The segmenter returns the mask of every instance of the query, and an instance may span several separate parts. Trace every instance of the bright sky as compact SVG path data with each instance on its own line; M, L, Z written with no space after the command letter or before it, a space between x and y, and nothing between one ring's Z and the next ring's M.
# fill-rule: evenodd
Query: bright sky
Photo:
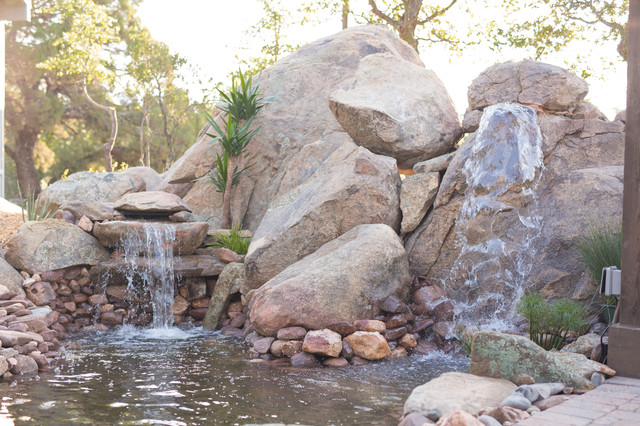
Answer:
M185 57L200 68L204 75L226 83L228 74L239 67L235 56L251 55L250 50L242 50L241 47L257 49L263 44L260 40L253 40L243 32L261 19L262 9L257 0L180 0L145 0L139 11L142 22L150 31L154 38L167 44L171 50ZM421 57L426 67L433 70L443 80L461 116L467 106L467 89L473 79L485 69L498 62L521 59L516 52L499 55L484 48L467 49L462 56L453 55L441 47L421 47ZM605 79L589 78L590 91L586 98L598 106L611 120L619 110L625 109L626 97L626 66L622 63L606 73ZM336 16L331 22L317 26L309 25L291 31L290 37L293 42L309 42L336 32L340 30L340 18ZM563 66L563 57L559 55L544 61ZM605 49L615 49L615 45L609 45ZM590 45L575 48L590 49ZM599 56L598 51L592 57Z

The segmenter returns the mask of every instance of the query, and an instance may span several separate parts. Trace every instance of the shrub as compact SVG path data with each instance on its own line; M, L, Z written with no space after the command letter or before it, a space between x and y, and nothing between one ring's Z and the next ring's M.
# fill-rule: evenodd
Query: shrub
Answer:
M523 316L529 322L529 334L532 341L547 350L554 349L560 349L564 343L569 332L575 332L579 334L586 324L584 319L587 312L585 307L570 299L560 299L550 303L546 300L538 293L530 293L523 296L519 301L517 305L517 313Z
M38 204L34 193L30 192L27 196L22 202L22 216L23 222L32 221L38 221L50 218L54 216L54 213L51 208L50 203L48 200L41 203L40 208L38 208ZM22 195L19 189L20 198L22 198Z
M579 241L577 247L577 251L590 271L596 282L600 281L602 270L604 267L615 266L621 270L622 232L622 225L620 221L611 223L592 224L587 228L587 232Z
M242 228L240 225L234 224L228 233L218 233L216 236L218 242L208 245L212 247L217 247L226 248L242 255L247 253L251 238L242 235Z

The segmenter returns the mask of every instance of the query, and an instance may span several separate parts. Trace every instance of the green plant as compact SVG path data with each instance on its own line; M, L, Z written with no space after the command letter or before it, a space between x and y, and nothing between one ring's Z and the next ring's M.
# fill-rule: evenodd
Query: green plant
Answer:
M517 303L517 313L523 316L529 322L529 334L532 341L547 350L554 349L560 349L565 341L569 332L574 332L579 333L584 327L586 323L584 320L587 312L585 307L570 299L560 299L550 303L546 300L538 293L530 293L523 296Z
M455 329L455 335L465 353L468 357L471 353L472 343L472 333L465 325L461 324L456 324Z
M220 192L224 195L226 189L226 185L228 162L228 154L224 151L222 158L218 153L215 168L210 168L208 174L195 180L203 180L207 183L214 184L217 188L216 192ZM234 172L232 185L237 185L241 172L237 170L237 166L236 165Z
M267 105L270 101L264 99L260 91L259 85L254 85L252 75L247 76L239 69L232 81L232 84L228 94L219 89L218 92L222 100L218 107L239 122L243 120L248 120L256 116L259 111Z
M252 238L243 235L243 231L241 226L237 224L234 224L228 233L224 233L220 232L216 234L217 242L216 242L208 246L214 247L227 248L239 254L246 254Z
M622 225L620 221L610 223L590 224L585 234L579 241L577 245L577 251L587 266L596 282L600 281L602 270L604 267L615 266L620 270L621 266L622 236Z
M40 208L38 208L36 198L34 192L29 192L26 198L23 199L22 194L18 186L19 195L22 200L22 217L24 224L28 221L38 221L53 217L54 213L51 208L50 202L47 200L41 203Z

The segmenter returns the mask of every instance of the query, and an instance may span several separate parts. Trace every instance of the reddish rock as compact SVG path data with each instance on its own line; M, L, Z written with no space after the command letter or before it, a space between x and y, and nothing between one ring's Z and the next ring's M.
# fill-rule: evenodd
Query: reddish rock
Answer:
M43 338L45 342L50 342L54 340L54 339L58 337L58 333L54 330L50 330L48 329L40 332L40 334Z
M455 323L451 321L438 322L438 323L434 325L433 329L436 334L444 339L447 339L453 337L455 333Z
M89 233L93 230L93 223L88 217L83 215L78 222L77 225L79 227L85 231Z
M323 365L331 367L345 367L349 366L349 362L345 358L339 357L341 358L329 358L323 361Z
M72 302L65 302L63 306L64 306L64 309L72 313L76 311L76 303Z
M342 350L342 339L340 334L328 329L324 329L322 330L313 330L306 333L304 338L302 350L305 352L325 356L334 357L338 357Z
M32 301L35 305L40 306L47 305L56 299L56 295L51 286L49 282L44 281L40 281L33 284L27 289L26 294L30 301Z
M393 315L393 316L387 319L385 323L387 329L391 329L401 327L406 325L408 321L407 317L404 315Z
M103 305L108 303L108 300L106 294L101 293L99 294L95 294L91 295L88 299L90 305L94 306L99 305Z
M458 410L453 412L447 416L439 420L437 424L440 426L486 426L472 415L462 410Z
M500 424L504 424L506 422L511 422L511 424L515 424L526 419L530 417L530 414L525 411L520 410L509 406L501 406L503 407L498 407L486 412L486 415L490 416L497 420Z
M439 349L436 343L425 339L420 339L417 343L412 352L418 354L427 355Z
M192 301L192 306L195 308L208 308L210 301L210 299L206 298L199 298L201 299L196 299Z
M241 328L243 327L246 320L246 315L242 313L235 313L235 314L230 323L230 325L234 327Z
M345 336L345 341L351 346L355 355L368 360L377 360L389 356L390 350L386 340L381 334L377 332L358 331L346 337Z
M415 303L426 306L431 307L435 301L444 297L445 297L445 292L439 286L435 285L431 285L420 288L413 293L413 299Z
M240 255L233 251L229 249L225 248L220 248L218 251L218 256L222 262L227 263L242 263L244 260L244 256Z
M390 358L402 358L407 356L407 352L405 348L401 346L398 346L391 351Z
M16 363L9 370L12 374L17 375L23 375L36 374L38 371L38 365L36 361L32 358L28 356L19 354L15 356Z
M72 301L75 303L84 303L88 301L88 296L84 294L80 293L74 293L72 296Z
M432 313L437 321L452 321L454 316L454 307L453 303L449 300L445 300L440 302L433 307Z
M241 329L233 327L227 326L225 326L220 329L221 334L228 336L238 336L238 337L242 336L243 332Z
M278 330L277 335L278 340L299 340L304 339L307 332L306 328L300 327L286 327Z
M298 368L313 368L321 366L320 362L319 362L315 356L306 352L301 352L294 354L291 358L291 366Z
M348 335L357 331L355 326L349 322L345 321L340 321L329 324L325 327L344 336Z
M370 364L370 361L367 360L357 356L355 356L350 360L350 364L353 366L358 366Z
M394 296L390 296L381 304L381 310L390 313L401 313L406 309L406 305L400 300Z
M419 333L423 331L432 326L435 322L433 319L421 319L423 320L419 320L415 321L413 329L414 334L415 333Z
M416 347L418 343L417 342L416 338L411 334L408 333L403 336L402 337L398 342L399 345L407 349L412 349Z
M64 271L62 270L53 270L51 271L47 271L39 273L38 275L40 275L42 281L55 282L60 281L64 276Z
M188 300L181 296L176 296L174 300L173 310L173 314L176 315L181 315L185 314L188 310L190 306L190 304Z
M292 357L296 354L302 352L303 341L287 341L282 344L282 354L288 357Z
M112 304L103 304L105 305L101 305L98 310L101 313L106 312L110 312L114 310L115 308L116 307Z
M357 320L354 324L358 331L373 332L384 333L386 330L386 326L384 322L377 320Z
M114 311L110 311L112 312L103 312L101 315L101 321L103 324L110 325L117 325L122 324L124 318L122 314Z
M394 341L399 339L405 335L407 334L407 328L405 327L398 327L400 328L390 329L386 331L385 330L384 336L386 340L390 341Z
M13 323L8 325L7 329L13 331L24 332L28 332L29 330L29 326L28 328L27 324L21 323Z
M533 403L533 405L543 411L560 404L574 397L569 395L554 395L549 397Z
M189 311L189 315L198 321L202 321L204 318L208 309L209 308L199 308L193 309L193 308ZM233 322L229 325L234 326Z
M274 341L273 341L269 350L271 354L275 356L276 357L282 357L283 355L282 348L285 341L280 340L276 340Z

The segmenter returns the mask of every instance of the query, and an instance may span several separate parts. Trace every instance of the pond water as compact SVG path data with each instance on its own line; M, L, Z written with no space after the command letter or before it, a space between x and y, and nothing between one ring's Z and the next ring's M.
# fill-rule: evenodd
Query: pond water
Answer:
M64 361L55 372L42 373L37 377L17 377L0 383L0 424L31 424L64 425L72 424L171 425L280 423L322 425L332 424L341 425L366 424L397 425L405 400L413 388L446 371L465 371L468 367L468 359L438 354L385 361L360 367L306 370L280 368L249 360L244 354L245 348L238 340L199 328L141 329L126 326L118 330L83 336L67 342Z

